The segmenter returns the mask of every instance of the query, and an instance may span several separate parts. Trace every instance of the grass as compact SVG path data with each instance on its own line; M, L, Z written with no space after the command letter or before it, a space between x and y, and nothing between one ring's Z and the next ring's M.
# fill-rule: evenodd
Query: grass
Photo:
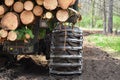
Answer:
M114 53L113 57L114 56L119 56L120 58L120 37L116 36L107 36L100 34L94 34L92 35L91 35L87 37L87 41L91 43L95 43L95 45L100 47L106 51L109 52Z

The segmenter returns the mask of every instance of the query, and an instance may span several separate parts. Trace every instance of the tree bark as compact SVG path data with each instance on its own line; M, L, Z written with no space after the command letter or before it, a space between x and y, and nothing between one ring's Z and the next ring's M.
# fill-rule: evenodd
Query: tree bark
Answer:
M92 0L92 17L91 28L92 28L95 26L94 22L95 24L94 20L95 14L95 7L94 9L95 5L95 0Z
M103 23L104 29L103 33L106 34L107 23L106 25L107 20L106 7L106 1L104 0L103 5L103 11L104 9L103 14L104 14Z
M108 33L112 34L113 30L113 0L110 0L109 3L109 7L108 20Z

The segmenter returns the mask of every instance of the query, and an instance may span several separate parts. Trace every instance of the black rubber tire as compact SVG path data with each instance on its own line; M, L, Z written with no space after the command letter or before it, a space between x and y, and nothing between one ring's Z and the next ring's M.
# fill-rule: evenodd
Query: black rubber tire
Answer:
M57 74L74 74L79 73L81 74L82 69L82 46L83 40L82 31L78 28L76 27L72 29L71 27L66 27L67 37L65 38L65 33L64 29L65 30L64 28L60 30L59 29L55 29L53 32L52 39L51 52L50 56L51 54L50 60L51 58L50 65L50 73ZM65 55L66 56L72 56L70 55L74 56L76 55L80 56L81 54L81 56L79 59L78 57L76 58L70 57L72 58L68 57L70 58L64 58ZM73 66L72 64L74 64L74 63L78 63L79 65L81 62L81 65L79 66ZM73 50L73 48L74 48L77 47L81 49L77 49ZM60 64L56 66L56 63L61 63L61 65ZM71 64L71 65L70 65L66 67L67 63L68 65L69 63ZM64 63L66 64L64 67L62 64L63 63L64 65ZM63 57L59 57L59 58L56 56L63 56ZM64 40L67 40L65 41L65 45L64 43ZM71 40L73 39L73 41L69 41ZM56 73L53 71L57 71ZM65 47L65 51L64 49ZM53 56L54 54L54 58ZM75 40L77 41L74 41ZM71 48L68 48L69 47ZM79 71L81 72L78 72ZM62 72L64 73L61 73ZM74 73L71 73L72 72Z

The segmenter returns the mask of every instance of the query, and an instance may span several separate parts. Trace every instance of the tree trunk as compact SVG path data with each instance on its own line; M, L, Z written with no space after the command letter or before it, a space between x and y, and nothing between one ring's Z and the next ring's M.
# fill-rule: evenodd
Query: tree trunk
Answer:
M100 17L102 15L104 14L100 12L103 11L104 11L104 4L106 9L106 1L104 0L99 0L99 2L100 8L98 12L100 13L98 13Z
M9 13L5 14L1 20L2 29L3 28L7 30L14 30L18 27L19 23L19 18L17 14L13 12L7 12Z
M35 0L38 5L43 5L44 0Z
M43 8L40 6L36 6L33 8L33 12L35 16L41 16L43 12Z
M22 12L24 8L24 6L22 2L18 1L16 2L15 3L13 6L14 11L18 13Z
M113 30L113 0L110 0L109 3L109 7L108 20L108 33L112 34Z
M35 18L33 13L30 11L23 11L20 15L21 22L26 25L27 25L33 22Z
M58 2L59 6L63 9L67 9L71 4L73 1L74 0L58 0Z
M103 10L104 15L103 22L104 29L103 33L106 34L106 30L107 26L106 28L107 24L106 26L107 19L106 8L106 1L104 0L103 4L103 8L104 12Z
M69 17L69 15L67 11L65 10L58 10L56 14L57 19L61 22L65 22Z
M94 19L95 17L95 0L92 0L92 18L91 27L92 29L95 25Z
M34 5L32 1L25 1L24 5L24 9L29 11L33 9Z
M14 1L15 0L4 0L5 5L9 7L13 5Z
M43 4L46 9L49 10L53 10L57 8L58 4L57 0L44 0Z

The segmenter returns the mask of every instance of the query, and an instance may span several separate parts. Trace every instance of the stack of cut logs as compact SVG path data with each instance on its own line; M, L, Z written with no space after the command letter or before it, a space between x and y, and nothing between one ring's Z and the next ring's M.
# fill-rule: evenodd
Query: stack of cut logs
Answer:
M6 40L15 41L17 39L17 35L19 35L16 31L20 25L27 25L25 26L32 24L37 16L38 17L49 19L56 17L60 22L65 22L69 17L69 13L67 9L74 4L76 0L3 0L1 1L0 10L0 29L1 27L0 34L0 38L6 38ZM53 15L53 12L57 12L55 14L57 15Z

